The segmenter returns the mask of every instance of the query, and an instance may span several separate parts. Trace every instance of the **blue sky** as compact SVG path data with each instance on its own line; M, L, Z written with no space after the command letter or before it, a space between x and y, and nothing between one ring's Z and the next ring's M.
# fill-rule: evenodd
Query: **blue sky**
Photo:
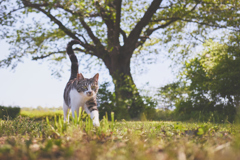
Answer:
M49 69L50 63L46 61L39 62L37 61L31 61L30 58L24 58L24 63L19 63L14 71L9 68L0 68L0 105L8 106L33 107L41 106L44 107L57 107L62 106L63 97L62 97L64 88L69 78L70 74L69 69L70 61L69 59L69 64L66 64L63 69L65 71L62 75L62 79L57 79L51 75L51 70ZM156 88L173 81L174 77L169 66L171 62L165 59L164 61L159 59L155 64L146 65L147 69L146 68L147 72L142 74L133 74L133 78L138 88L140 88L149 81L149 86ZM6 57L9 53L9 45L5 41L1 40L0 43L1 52L0 55L0 60ZM105 81L111 81L110 75L109 75L107 70L98 73L100 73L99 83L103 83ZM86 71L88 70L84 70L85 74L83 75L86 77L91 77L96 74Z

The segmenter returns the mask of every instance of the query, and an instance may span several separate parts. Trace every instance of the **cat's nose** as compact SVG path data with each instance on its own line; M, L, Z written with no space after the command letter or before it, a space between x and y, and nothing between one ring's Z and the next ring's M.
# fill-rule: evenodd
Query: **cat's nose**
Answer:
M93 92L92 94L92 91L88 91L86 94L88 95L86 96L92 96Z

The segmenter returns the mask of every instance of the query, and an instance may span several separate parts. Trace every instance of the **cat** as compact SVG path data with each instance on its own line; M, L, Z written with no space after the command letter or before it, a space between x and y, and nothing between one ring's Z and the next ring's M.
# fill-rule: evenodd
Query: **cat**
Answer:
M79 44L81 43L77 40L71 40L67 45L66 51L71 61L71 75L69 80L64 90L64 99L63 108L64 116L64 120L66 123L67 112L68 114L68 109L71 109L72 115L74 117L75 117L74 113L76 110L77 116L78 118L79 114L79 107L82 107L90 116L93 121L93 125L97 127L101 126L100 125L99 120L99 113L97 107L97 100L96 100L98 89L98 85L99 73L98 73L92 78L84 78L82 74L78 72L78 61L76 56L72 48L73 44ZM69 117L68 120L69 122Z

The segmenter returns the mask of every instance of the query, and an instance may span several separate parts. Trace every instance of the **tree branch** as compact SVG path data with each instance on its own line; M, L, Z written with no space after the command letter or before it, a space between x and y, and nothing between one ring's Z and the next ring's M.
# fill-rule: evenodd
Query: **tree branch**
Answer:
M181 18L172 18L172 20L170 20L164 24L161 25L152 29L149 29L146 31L146 35L149 36L155 31L159 29L164 28L168 26L174 22L175 22Z
M150 36L153 32L159 29L164 28L170 25L178 20L183 20L182 18L178 17L173 17L169 18L162 18L158 20L152 21L150 22L158 22L164 20L168 20L168 22L166 22L166 23L152 29L148 28L145 33L145 34L146 35L141 38L140 37L140 41L138 41L136 46L138 47L144 43L145 43L145 42ZM191 12L195 10L198 4L202 2L200 1L198 1L193 7L192 9L185 13L182 17L184 17ZM186 8L187 4L186 5L185 3L184 8ZM172 14L174 15L177 13Z
M7 16L12 14L11 13L15 12L24 8L26 7L19 7L21 8L14 9L3 16ZM0 17L3 18L5 17Z
M49 54L45 55L38 56L32 57L32 60L37 60L46 58L54 54L64 54L67 52L65 50L61 51L60 50L56 52L50 52ZM83 53L87 53L89 52L80 48L75 48L72 50L76 51L85 52Z
M33 4L27 0L22 0L24 4L26 7L30 7L34 8L38 10L44 14L48 17L49 17L51 21L52 21L59 26L59 29L63 30L67 35L74 39L76 39L80 41L81 43L79 44L87 50L85 51L87 51L93 55L94 55L100 58L100 57L104 56L102 54L102 49L104 49L105 48L101 45L100 40L97 39L93 34L89 26L85 23L84 24L84 20L82 20L84 27L87 31L90 37L95 43L96 44L100 45L101 50L100 51L98 46L96 49L96 47L87 43L83 43L76 35L75 33L71 32L71 30L67 28L57 19L51 14L40 7L41 6L48 6L46 2L46 4L40 4L40 6L37 5L39 4ZM69 13L74 14L71 10L67 9L64 9L64 7L59 5L60 4L56 4L55 7L60 7L66 11L71 12ZM92 52L89 52L90 51Z
M133 53L133 51L136 47L136 44L143 29L150 21L153 15L159 8L160 4L161 4L162 0L153 0L153 2L152 2L142 18L137 24L134 28L130 33L128 38L127 39L125 44L124 45L125 49L129 48L130 49L129 52L125 52L128 54L129 53Z
M55 6L58 7L72 14L73 15L78 15L80 18L79 19L82 25L87 32L89 36L92 40L96 46L97 48L98 49L93 49L94 46L90 45L87 43L84 44L89 46L88 47L82 46L86 49L88 48L89 51L89 48L93 48L91 49L92 51L95 50L95 51L100 49L101 50L100 52L96 52L100 54L96 55L99 57L103 56L101 54L102 52L101 51L106 50L105 49L105 48L100 41L94 34L89 26L85 21L83 15L79 12L75 12L77 11L73 12L72 10L65 8L65 7L58 4ZM82 36L83 37L85 42L86 42L86 39Z
M65 27L60 21L56 19L53 15L41 8L41 6L44 6L48 4L41 4L37 5L39 4L34 4L30 2L27 0L22 0L22 1L25 6L34 8L40 11L46 15L46 16L50 18L50 20L57 24L61 30L63 30L66 34L70 36L71 38L76 39L80 41L78 37L72 32L71 31L71 30Z
M89 26L89 24L88 26L86 22L85 22L83 17L80 17L80 21L82 25L85 29L87 32L90 38L91 38L98 49L105 50L105 48L100 41L94 34Z
M119 42L119 35L121 30L120 28L121 14L121 10L122 0L115 0L116 12L116 18L114 26L114 44L115 46L119 46L120 45Z
M205 22L201 22L192 20L185 19L181 19L182 21L195 23L198 24L212 27L221 28L227 28L227 26L225 26L217 24L210 24Z
M120 27L120 33L123 37L124 44L126 42L127 38L126 34Z
M81 34L75 33L79 36L82 37L85 43L88 44L88 43L85 37Z
M65 50L63 51L52 52L46 55L44 55L32 57L32 61L33 60L43 59L48 57L54 54L61 54L59 53L63 54L67 52Z
M99 11L99 13L101 17L106 25L108 30L107 35L108 33L108 46L112 46L112 44L114 41L114 21L112 19L113 16L112 13L104 9L99 3L100 2L96 2L94 3L96 7Z

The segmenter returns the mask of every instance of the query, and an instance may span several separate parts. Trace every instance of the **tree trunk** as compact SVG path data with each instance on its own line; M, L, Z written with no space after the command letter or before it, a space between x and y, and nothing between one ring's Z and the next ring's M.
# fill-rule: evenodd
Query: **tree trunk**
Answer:
M130 62L131 56L128 55L130 54L124 54L114 51L116 52L111 53L109 58L108 59L104 59L105 64L109 70L111 77L112 75L114 86L115 84L115 91L116 99L117 111L115 112L118 112L116 119L121 119L123 118L129 120L127 119L139 118L140 114L143 110L144 108L144 104L142 98L139 94L138 90L132 78L132 76L130 70Z

